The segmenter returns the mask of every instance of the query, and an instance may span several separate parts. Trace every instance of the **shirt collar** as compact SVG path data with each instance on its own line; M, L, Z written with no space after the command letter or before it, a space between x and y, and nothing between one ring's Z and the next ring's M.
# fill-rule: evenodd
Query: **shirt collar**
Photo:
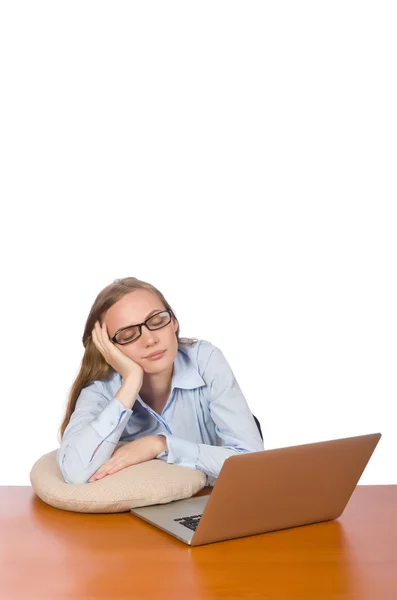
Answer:
M205 382L199 373L192 360L179 347L174 363L174 367L172 379L171 389L177 388L188 389L193 389L204 386Z

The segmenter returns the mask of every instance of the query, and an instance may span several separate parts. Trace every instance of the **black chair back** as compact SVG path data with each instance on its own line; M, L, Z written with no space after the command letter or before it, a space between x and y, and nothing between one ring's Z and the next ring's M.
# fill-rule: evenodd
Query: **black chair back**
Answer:
M261 427L259 421L255 416L254 414L253 417L257 426L262 440L263 440L263 437Z

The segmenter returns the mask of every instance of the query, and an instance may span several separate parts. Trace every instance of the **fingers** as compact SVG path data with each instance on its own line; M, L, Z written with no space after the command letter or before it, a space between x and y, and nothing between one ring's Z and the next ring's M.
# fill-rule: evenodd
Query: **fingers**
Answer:
M106 325L104 322L101 326L97 320L92 331L92 339L94 344L101 353L106 359L109 357L109 352L113 351L113 345L108 335Z
M145 436L137 440L125 444L114 451L112 457L103 464L93 476L88 480L91 482L98 480L115 473L129 466L135 465L155 458L161 450L158 444L159 439L158 436Z
M93 482L97 480L100 480L107 476L115 473L118 472L124 468L125 468L125 465L120 464L116 464L112 466L104 469L104 464L94 475L93 474L89 480L89 482Z
M121 469L112 470L115 468L113 467L107 466L108 463L106 463L89 479L89 482L91 482L102 479L113 472L118 472L116 471Z
M120 456L120 453L115 456L117 449L111 459L110 459L100 467L96 473L89 479L89 482L102 479L108 475L115 473L125 468L129 464L126 456Z
M102 351L103 351L102 339L100 334L100 330L99 323L95 322L94 328L92 331L92 337L93 341L98 348Z
M95 474L87 481L90 483L92 483L101 479L107 476L107 473L103 473L102 475L100 474Z
M110 343L111 343L107 330L107 327L104 321L101 326L97 320L96 324L98 327L101 337L102 342L105 346Z
M94 327L92 331L92 335L96 334L95 335L95 336L100 345L104 348L106 347L106 343L110 342L107 332L105 323L102 324L102 327L99 322L100 321L96 321Z

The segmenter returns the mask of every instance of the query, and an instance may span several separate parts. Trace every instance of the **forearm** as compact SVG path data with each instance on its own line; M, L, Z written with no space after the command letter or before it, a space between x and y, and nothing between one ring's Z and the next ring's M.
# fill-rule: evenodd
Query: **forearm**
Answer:
M66 430L57 457L58 463L66 482L71 483L84 483L111 456L117 444L130 417L132 410L126 408L116 396L96 418L81 428Z
M128 379L128 378L123 381L123 383L121 386L115 396L127 409L132 409L135 403L137 397L139 393L141 387L141 383L134 378Z
M75 411L68 426L65 431L57 457L58 463L66 482L71 483L83 483L105 462L110 458L132 413L132 409L139 393L140 383L136 378L126 378L114 397L102 409L101 402L92 401L92 397L88 396L88 400L81 404L77 403ZM86 391L87 396L90 391Z
M62 447L59 449L57 458L59 466L61 470L66 483L75 484L87 483L89 479L106 461L110 459L115 449L117 444L107 441L103 439L97 447L92 457L92 460L87 464L81 455L76 445L70 445L65 452Z
M219 446L197 443L182 439L172 435L165 435L168 449L165 459L169 463L201 470L209 476L217 478L224 462L227 458L236 454L263 450L263 442L259 439L250 445L242 442L232 446Z

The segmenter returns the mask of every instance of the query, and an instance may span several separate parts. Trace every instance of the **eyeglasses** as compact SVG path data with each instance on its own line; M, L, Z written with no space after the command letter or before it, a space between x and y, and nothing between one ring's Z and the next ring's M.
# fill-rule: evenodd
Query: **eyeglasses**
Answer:
M143 323L130 326L118 330L111 339L112 342L117 344L124 345L134 342L142 335L142 326L146 326L150 330L155 330L160 329L168 325L171 321L172 314L171 310L164 310L153 315Z

